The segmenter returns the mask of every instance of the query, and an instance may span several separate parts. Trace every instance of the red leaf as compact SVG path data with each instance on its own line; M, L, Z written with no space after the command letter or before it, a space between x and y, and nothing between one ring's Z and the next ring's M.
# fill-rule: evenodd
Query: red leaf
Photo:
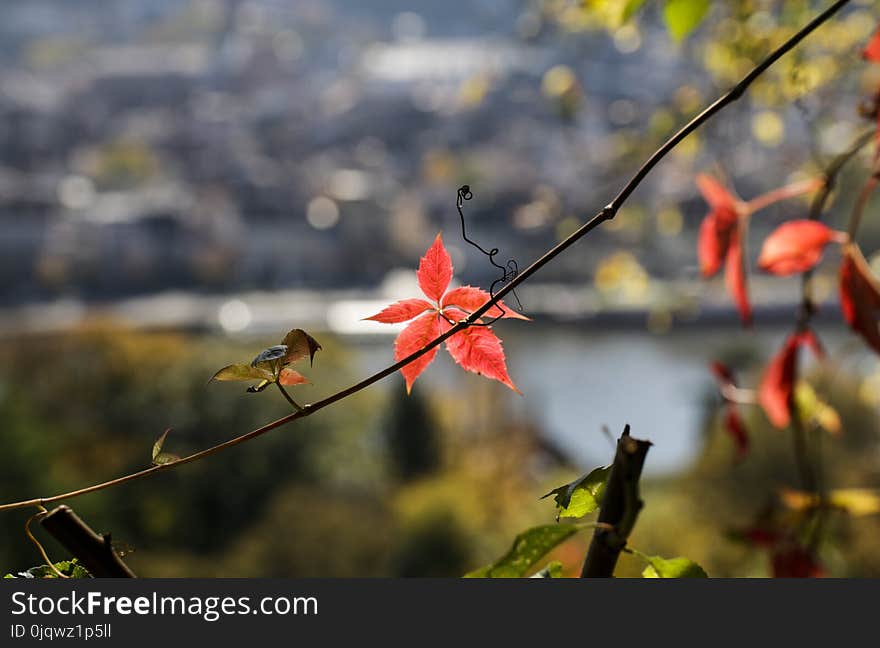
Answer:
M297 371L287 368L281 370L279 377L279 384L286 386L302 384L307 384L309 381Z
M449 338L445 343L448 351L457 364L466 370L501 382L516 392L521 393L509 377L501 341L488 326L471 326ZM464 314L450 309L449 316L453 319L462 319ZM441 325L444 331L452 327L448 322L442 321Z
M737 459L741 460L747 455L749 447L749 441L747 431L743 421L735 404L731 403L727 403L725 407L724 423L725 429L734 442L737 450Z
M719 227L723 229L733 225L737 217L737 207L739 200L719 182L708 174L699 174L696 179L699 190L717 218Z
M710 277L716 274L721 267L728 248L729 236L729 231L720 231L717 226L717 217L711 212L704 219L701 224L698 237L697 250L701 273L705 277Z
M880 288L859 248L855 245L846 245L843 251L843 260L840 271L840 294L841 306L844 318L851 328L862 337L875 352L880 353L880 328L878 328L878 315L880 315Z
M834 240L839 240L841 235L822 223L811 220L792 220L781 225L765 239L757 264L762 270L778 275L787 275L804 272L814 267L821 258L825 245Z
M441 234L438 234L434 242L421 259L417 274L419 284L424 294L430 299L438 303L449 285L453 272L452 261L442 242Z
M485 304L491 297L489 293L479 288L468 286L462 286L451 290L443 296L441 304L444 308L453 306L467 313L473 313ZM498 317L529 320L529 318L513 310L502 302L498 302L501 307L493 306L486 312L485 317L494 318Z
M866 60L872 62L880 62L880 28L877 31L862 51L862 57Z
M766 369L758 390L758 399L772 424L778 428L784 428L790 423L791 415L791 404L794 385L796 380L798 352L800 345L807 345L819 358L825 354L818 340L810 330L790 335L780 351L771 361Z
M383 323L399 323L407 321L413 318L427 310L433 310L435 307L430 303L422 299L413 298L399 301L387 307L378 313L363 319L371 320Z
M422 348L441 334L440 316L435 312L431 312L420 316L408 325L398 336L395 341L395 360L399 362ZM433 348L401 369L401 372L405 378L407 391L409 393L415 380L434 359L438 350L439 346Z
M742 228L732 230L731 238L727 254L725 269L725 282L728 292L732 296L737 307L742 321L745 326L750 326L752 314L749 301L743 248L741 238L744 232Z
M797 546L774 550L771 558L773 575L776 578L818 578L824 576L824 570L812 554L807 549Z

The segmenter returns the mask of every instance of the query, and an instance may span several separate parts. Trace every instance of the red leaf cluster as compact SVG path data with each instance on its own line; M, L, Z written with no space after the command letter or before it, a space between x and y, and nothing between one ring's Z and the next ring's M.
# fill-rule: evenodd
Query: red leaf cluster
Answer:
M797 377L798 352L801 346L807 345L817 357L824 357L824 352L818 339L812 331L805 330L790 335L779 352L774 356L765 371L758 390L758 400L773 425L778 428L787 427L791 419L793 393Z
M728 291L734 299L744 324L748 325L751 320L751 309L748 298L743 250L744 232L746 225L744 205L718 181L706 174L699 174L696 180L699 189L711 210L704 218L701 224L698 237L698 256L702 275L707 278L714 275L725 265L725 283Z
M429 301L419 298L401 300L366 319L387 323L400 323L412 320L396 338L394 358L398 362L418 351L486 304L492 298L489 293L476 287L464 286L447 291L453 275L452 262L439 233L434 242L420 261L417 278L420 288ZM501 341L488 326L470 326L446 339L446 347L455 362L466 370L499 381L518 393L518 389L509 377ZM415 380L436 357L439 346L431 349L401 369L409 393ZM486 316L529 320L500 301L486 312Z

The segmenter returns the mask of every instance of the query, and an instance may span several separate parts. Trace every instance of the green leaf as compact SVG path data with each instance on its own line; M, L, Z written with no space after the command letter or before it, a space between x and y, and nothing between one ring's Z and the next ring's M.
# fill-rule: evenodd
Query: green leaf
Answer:
M553 524L534 527L518 535L509 551L495 562L465 575L466 578L521 578L545 555L554 548L579 530L578 525L560 524Z
M697 28L707 14L710 7L710 0L666 0L663 12L663 18L668 31L672 38L677 42L681 41Z
M160 453L153 457L152 463L155 465L162 465L175 462L180 460L180 456L175 454L169 453Z
M559 487L544 495L541 499L554 495L557 511L557 521L561 518L579 518L599 508L611 469L611 465L597 468L568 484Z
M265 369L251 366L246 364L233 364L225 367L216 372L209 381L231 381L274 380L273 374Z
M170 428L167 428L157 439L153 444L151 458L155 464L156 459L160 454L165 441L167 437L170 432Z
M285 364L290 364L306 357L310 358L310 365L313 365L314 354L323 347L302 329L294 329L287 333L281 344L287 347L285 358Z
M55 568L69 578L75 579L86 578L91 578L91 575L86 568L79 564L78 560L75 558L68 561L60 561L55 563ZM35 579L58 578L56 572L47 564L37 566L16 574L11 573L4 575L3 579L28 578Z
M531 578L562 578L562 563L558 561L552 561L546 566L531 576Z
M649 556L636 552L649 563L642 573L643 578L708 578L707 574L698 564L684 557L678 557L667 559L657 556Z
M620 24L626 23L642 6L646 0L627 0L622 7L619 20Z

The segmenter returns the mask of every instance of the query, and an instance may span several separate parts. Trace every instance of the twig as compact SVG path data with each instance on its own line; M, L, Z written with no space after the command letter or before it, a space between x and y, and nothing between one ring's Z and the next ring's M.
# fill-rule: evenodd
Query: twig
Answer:
M41 525L89 570L94 577L123 578L135 578L134 574L114 551L112 547L110 534L99 536L91 529L67 506L61 505L41 519Z
M581 574L582 578L611 578L620 553L624 548L643 504L639 494L639 481L646 455L652 444L648 441L635 439L629 435L629 425L627 425L617 443L616 453L608 479L598 520L599 525L594 533Z
M115 486L166 470L199 460L245 442L318 411L368 387L395 373L457 333L472 325L503 298L527 280L539 270L601 224L614 218L621 207L654 167L682 141L725 107L739 99L750 85L778 60L851 1L837 0L765 58L734 87L696 116L664 143L639 169L612 201L579 228L508 282L489 300L466 319L452 327L419 350L356 384L259 428L171 463L156 466L118 478L77 490L43 498L36 498L0 505L0 512L69 499Z

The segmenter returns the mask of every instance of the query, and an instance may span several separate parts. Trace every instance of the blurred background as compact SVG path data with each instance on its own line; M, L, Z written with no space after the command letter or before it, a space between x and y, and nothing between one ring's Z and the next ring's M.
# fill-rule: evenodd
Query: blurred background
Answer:
M816 13L825 2L738 0L718 1L694 33L677 41L654 2L624 23L623 1L439 0L3 0L0 39L0 499L5 502L69 490L148 466L154 438L171 427L165 450L182 455L235 436L285 413L287 404L275 393L247 394L241 384L205 384L219 366L248 360L298 326L323 343L299 400L314 401L391 363L396 327L360 321L395 300L419 295L413 269L439 230L453 258L457 282L488 287L497 276L485 258L461 241L455 189L467 182L475 195L465 206L470 236L523 268L601 208L662 141ZM880 84L879 67L863 64L858 53L880 19L878 2L857 1L754 85L748 95L683 143L652 173L618 216L542 270L516 293L532 322L499 322L512 377L525 396L458 369L444 351L407 396L397 375L319 414L201 462L70 502L83 519L134 551L125 560L143 576L457 576L494 559L526 526L553 521L553 504L539 495L611 459L615 438L626 423L652 443L634 545L648 553L687 555L716 576L767 576L768 554L731 538L731 530L747 528L783 486L798 487L789 434L772 428L758 409L745 411L753 448L741 463L718 421L719 397L707 365L718 357L737 369L745 386L755 385L765 362L792 327L800 293L799 278L750 277L757 325L743 332L720 280L702 281L697 268L695 234L706 209L693 180L703 170L723 177L745 199L818 172L870 125L857 108ZM824 368L808 366L813 385L840 414L843 432L823 445L827 481L834 486L880 487L877 417L880 365L839 320L833 250L817 275L818 330L832 357ZM836 576L880 576L877 517L832 517L821 551L826 570ZM3 514L0 535L0 568L12 572L40 562L22 527L31 510ZM751 267L763 237L781 221L805 215L806 201L792 200L764 211L751 222ZM872 151L845 172L826 219L841 228ZM586 537L556 551L569 573L580 568ZM868 215L860 239L870 259L880 244L880 224ZM620 573L637 574L642 565L624 556ZM63 558L63 549L46 539L49 555Z

